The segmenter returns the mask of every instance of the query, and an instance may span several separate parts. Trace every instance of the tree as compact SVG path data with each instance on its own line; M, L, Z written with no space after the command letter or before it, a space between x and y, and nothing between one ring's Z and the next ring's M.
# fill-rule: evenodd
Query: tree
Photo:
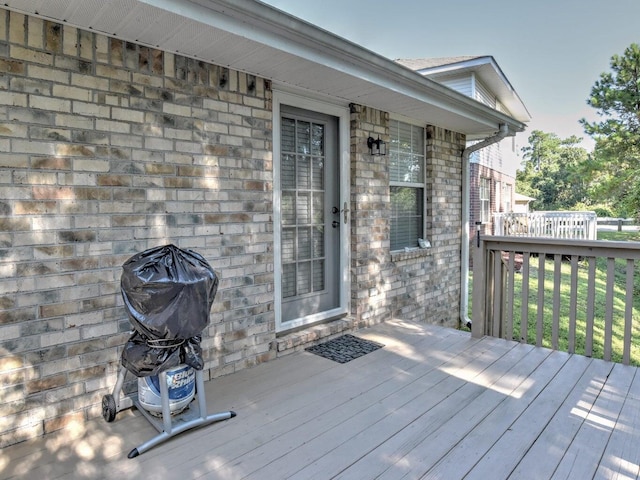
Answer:
M588 122L584 118L580 121L586 133L592 137L596 143L592 158L584 165L591 181L593 194L596 200L611 203L621 215L637 215L640 210L640 45L633 44L624 50L623 56L613 55L610 62L611 72L602 73L592 88L588 104L596 109L601 121Z
M516 173L516 187L519 193L535 198L532 207L536 210L564 210L573 209L578 204L586 202L587 197L586 188L581 171L581 166L587 159L588 155L585 149L579 146L582 139L574 136L562 139L553 133L548 133L535 129L528 138L528 145L522 148L523 156L523 168Z

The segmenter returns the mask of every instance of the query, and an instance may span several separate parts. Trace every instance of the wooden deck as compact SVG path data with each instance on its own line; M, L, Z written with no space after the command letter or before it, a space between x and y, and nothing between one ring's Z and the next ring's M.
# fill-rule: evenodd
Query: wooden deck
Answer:
M127 459L127 452L157 433L135 409L119 413L116 422L109 424L100 419L79 426L73 433L57 434L4 449L0 454L0 478L223 479L390 479L409 478L450 479L538 479L638 478L640 461L640 377L636 368L491 338L474 339L466 332L393 320L356 335L386 344L384 348L342 365L304 351L206 383L208 411L235 410L238 417L179 435L134 459Z

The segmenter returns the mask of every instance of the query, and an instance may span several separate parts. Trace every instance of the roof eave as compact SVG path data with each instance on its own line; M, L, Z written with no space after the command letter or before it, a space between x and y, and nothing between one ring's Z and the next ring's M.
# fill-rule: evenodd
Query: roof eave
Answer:
M477 72L481 79L498 95L498 99L506 106L514 117L520 121L527 122L531 120L531 115L517 92L495 60L493 56L481 56L457 62L417 70L418 73L435 78L443 75L455 73L457 71L467 69Z
M63 17L74 9L89 9L93 3L104 17L119 15L104 8L104 4L95 0L4 0L8 8L66 23L119 38L225 66L269 79L281 84L316 92L322 95L332 95L345 102L358 103L382 110L407 116L473 136L489 134L497 130L499 124L506 124L512 132L524 130L525 125L521 122L405 68L386 58L318 27L263 3L252 0L140 0L125 3L129 9L127 19L136 14L140 17L166 16L166 23L184 23L205 31L202 35L213 38L222 37L237 48L232 52L224 51L214 42L208 42L204 48L189 50L189 42L180 42L181 30L164 37L148 28L146 37L128 21L121 31L108 31L99 24L100 18L87 16L78 18L94 18L77 24ZM313 66L322 77L310 79L304 75L305 71L283 74L275 67L265 67L264 57L261 67L256 67L255 57L259 54L280 56L284 63ZM333 91L323 79L342 83ZM112 18L106 18L103 24L107 26ZM173 48L177 43L181 46L180 52Z

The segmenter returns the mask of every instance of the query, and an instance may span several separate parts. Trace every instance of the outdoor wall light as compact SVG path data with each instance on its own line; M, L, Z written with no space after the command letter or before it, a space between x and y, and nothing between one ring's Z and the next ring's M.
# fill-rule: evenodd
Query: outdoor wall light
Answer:
M377 156L386 156L386 143L378 137L376 140L372 137L367 138L367 147L368 145L370 155Z

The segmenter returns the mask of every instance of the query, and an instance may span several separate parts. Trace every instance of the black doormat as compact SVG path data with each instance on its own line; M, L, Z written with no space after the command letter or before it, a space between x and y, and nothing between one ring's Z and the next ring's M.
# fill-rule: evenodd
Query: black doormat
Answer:
M346 363L354 359L365 355L383 347L385 345L372 341L364 339L348 334L308 348L305 350L328 359L341 363Z

